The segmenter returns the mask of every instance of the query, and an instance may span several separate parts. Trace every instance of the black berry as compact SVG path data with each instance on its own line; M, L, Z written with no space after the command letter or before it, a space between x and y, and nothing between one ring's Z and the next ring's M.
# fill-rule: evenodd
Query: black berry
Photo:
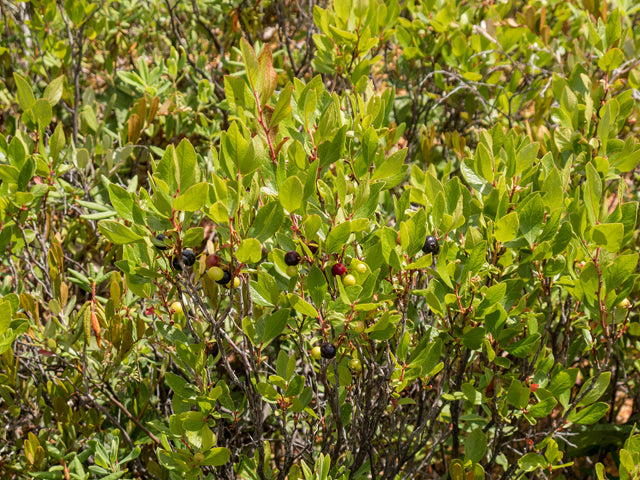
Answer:
M196 259L193 251L189 249L182 250L182 262L185 266L189 267L194 264ZM181 271L182 269L180 260L179 256L175 256L172 260L172 265L175 270Z
M321 347L321 355L323 358L330 359L334 358L336 354L337 348L331 343L326 342L328 343L324 343Z
M436 256L439 252L439 245L437 239L433 236L430 235L426 237L425 242L422 248L422 251L426 254L430 253Z
M165 244L164 246L164 241L167 237L163 234L158 234L154 239L158 241L154 243L155 248L161 251L167 250L168 248Z
M195 264L196 258L196 257L193 251L189 249L185 249L182 253L183 257L183 261L187 266L191 266Z
M223 277L219 280L216 281L216 283L223 285L225 285L229 283L231 279L231 275L229 271L225 269L224 271L223 269Z
M293 250L294 251L289 251L285 254L284 259L286 265L290 266L294 266L298 265L300 261L300 257L299 253Z
M313 241L312 241L307 244L307 245L310 251L314 256L318 250L319 246L317 242Z

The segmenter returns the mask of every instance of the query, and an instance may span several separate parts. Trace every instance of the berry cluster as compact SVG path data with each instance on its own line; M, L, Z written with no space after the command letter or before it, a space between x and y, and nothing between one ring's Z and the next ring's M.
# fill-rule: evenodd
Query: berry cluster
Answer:
M219 284L228 286L233 278L234 287L239 287L240 281L238 277L233 277L227 265L225 265L219 256L215 254L206 256L205 263L208 278ZM331 266L331 272L334 277L342 277L342 283L348 287L355 286L357 282L356 277L348 272L347 267L339 260ZM319 346L314 346L311 351L312 358L319 360L323 358L329 360L335 358L338 348L332 343L326 342ZM196 257L193 251L189 249L184 249L181 254L172 258L172 265L175 270L182 271L183 266L190 267L195 264ZM284 262L287 266L287 273L291 278L298 273L298 267L302 259L300 253L295 250L285 252ZM427 235L422 249L423 253L437 255L440 249L437 238L432 235ZM155 237L154 246L159 250L163 251L169 248L165 242L166 238L165 234L160 234ZM365 274L368 266L363 262L354 260L350 266L359 274ZM350 325L351 330L357 334L363 333L366 324L359 320L355 320ZM362 362L357 358L352 358L349 362L349 369L359 373L362 369ZM170 308L173 314L179 316L184 315L181 302L174 302ZM306 245L312 254L316 253L319 247L316 242L311 242Z

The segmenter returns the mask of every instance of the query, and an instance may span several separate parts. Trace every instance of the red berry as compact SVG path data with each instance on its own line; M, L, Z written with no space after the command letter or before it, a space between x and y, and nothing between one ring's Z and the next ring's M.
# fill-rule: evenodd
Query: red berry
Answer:
M336 263L332 267L331 271L334 276L341 276L345 274L346 274L347 270L345 266L340 262Z
M220 257L215 254L211 254L206 257L205 263L207 268L209 268L216 267L220 265L221 261Z

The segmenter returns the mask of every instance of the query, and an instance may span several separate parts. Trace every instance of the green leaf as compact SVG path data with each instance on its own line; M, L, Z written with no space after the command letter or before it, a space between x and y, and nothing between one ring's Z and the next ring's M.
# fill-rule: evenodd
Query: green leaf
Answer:
M119 216L127 220L133 220L132 207L133 209L133 199L131 195L127 190L116 184L110 183L108 187L109 196L111 204Z
M108 220L103 220L99 222L98 227L99 231L104 235L112 242L116 244L126 244L136 242L142 240L142 237L135 233L128 227L116 221Z
M503 348L513 355L519 358L523 358L527 356L531 353L534 348L537 341L540 340L540 333L534 333L530 334L518 341Z
M287 296L290 303L296 311L304 315L316 318L318 317L318 313L316 309L309 303L298 295L291 293L290 292Z
M16 85L17 91L17 99L19 104L23 111L27 111L29 109L34 105L36 100L31 87L25 78L14 72L13 74Z
M515 379L513 379L508 390L507 395L507 400L510 404L519 409L523 409L528 405L530 396L530 390L526 387L522 385L522 383Z
M282 309L277 311L273 314L259 321L264 322L264 329L261 338L261 342L265 345L282 333L285 328L290 317L290 309Z
M593 225L597 224L600 218L600 208L602 192L602 182L598 172L591 162L586 165L586 182L584 185L584 199L587 213L590 223Z
M528 173L535 160L536 160L539 149L539 144L536 142L527 145L520 150L517 155L515 175L520 175L523 171Z
M279 202L273 201L266 204L260 208L250 229L249 228L248 236L255 238L262 242L266 241L273 237L284 221L284 212Z
M165 377L165 382L168 387L174 392L174 394L182 398L186 399L194 397L197 393L197 390L189 384L187 380L171 372L166 372Z
M325 249L329 254L336 253L341 250L348 240L351 233L351 225L349 221L346 221L332 228L327 237L325 244Z
M543 456L534 453L528 453L522 457L518 460L518 464L520 468L525 472L531 472L539 468L544 468L547 464Z
M465 459L477 463L481 461L485 454L487 447L487 437L481 428L476 428L466 438L464 447L465 449Z
M274 126L278 125L281 121L288 117L291 111L291 96L293 88L292 84L288 84L280 93L272 114L271 119L269 125Z
M41 129L47 127L51 122L53 113L52 108L50 104L47 100L43 99L38 99L31 108L31 110L38 124Z
M578 403L577 407L582 407L587 406L598 400L605 392L609 385L611 377L611 372L602 372L594 383L593 377L587 380L578 393L578 397L586 391L589 390L583 399Z
M204 459L201 463L203 465L216 466L220 466L225 464L229 461L230 457L230 450L224 447L217 447L213 448L207 452Z
M259 65L257 84L256 89L259 95L261 104L266 105L269 101L277 86L278 77L273 65L273 59L271 49L267 43L263 48L261 55L258 59Z
M189 228L186 232L184 237L182 241L182 247L195 247L201 245L204 238L204 227L192 227L194 228Z
M235 253L236 258L242 263L255 263L259 262L262 257L262 245L257 239L253 238L245 238L242 242L238 248Z
M498 242L505 243L513 240L517 236L519 228L519 221L517 212L514 211L502 217L495 223L494 236Z
M627 281L627 280L633 273L636 269L638 264L639 254L637 253L631 253L633 254L621 255L616 258L613 263L607 266L604 272L604 280L608 291L611 291Z
M202 182L191 186L182 194L177 197L173 202L173 208L178 211L194 212L200 209L204 204L208 196L209 186L207 182Z
M617 68L621 65L624 60L624 55L622 51L618 48L612 48L605 53L597 62L600 68L608 73Z
M301 207L304 199L303 196L303 184L297 176L291 176L283 182L279 189L279 200L283 208L290 213L293 213Z
M406 268L408 270L419 270L427 268L431 266L433 261L432 254L422 255L418 260L407 265Z
M61 98L63 93L64 82L65 76L60 76L50 82L45 89L43 94L43 98L47 100L52 108L59 102Z
M0 165L0 180L9 184L17 184L20 172L17 168L11 165Z
M614 223L608 224L599 224L594 226L591 231L591 237L594 243L597 245L605 248L612 253L616 253L620 251L624 234L624 225L620 223Z
M7 300L0 302L0 337L2 337L9 327L11 322L12 314L12 309L10 301Z
M465 333L462 338L462 341L465 347L469 348L471 350L479 350L481 347L485 337L486 329L483 327L474 327Z
M243 58L246 70L247 76L251 85L254 89L257 88L259 71L259 64L258 59L256 53L254 49L248 42L244 37L242 37L240 43Z
M321 270L317 266L313 265L309 270L308 274L306 277L306 286L308 294L316 305L322 305L323 299L327 291L327 282L325 277Z
M390 155L382 164L377 166L370 181L374 182L377 180L385 180L385 188L391 188L401 182L408 168L404 163L407 152L407 148L405 148Z
M258 282L251 282L252 292L252 298L254 298L254 302L259 299L254 297L255 294L268 303L266 305L259 303L264 306L274 306L278 304L280 292L277 284L274 278L263 270L258 273Z
M533 246L544 225L544 205L539 192L527 198L517 209L520 230L530 246Z
M216 201L209 209L209 216L216 222L220 224L227 224L229 221L229 212L224 202L220 201Z
M179 183L178 186L180 192L184 192L196 182L199 178L199 170L197 162L197 156L194 148L190 141L185 138L179 144L175 151L177 160L177 167Z
M529 415L535 418L542 418L548 416L557 404L557 400L554 397L550 396L545 398L529 408L528 411Z
M567 419L568 422L584 425L590 425L595 423L603 417L607 412L609 408L609 404L602 402L598 402L584 408L579 411L574 410L569 415Z
M601 143L601 150L606 153L607 151L609 138L615 132L610 129L614 123L619 111L620 107L616 98L612 98L605 104L604 108L600 108L600 120L598 123L597 132L597 136Z

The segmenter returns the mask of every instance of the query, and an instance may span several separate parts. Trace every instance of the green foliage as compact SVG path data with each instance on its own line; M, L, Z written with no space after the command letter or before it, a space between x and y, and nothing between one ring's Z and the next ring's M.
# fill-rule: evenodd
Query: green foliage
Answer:
M1 0L8 47L1 47L0 218L0 246L6 253L0 264L0 417L4 426L0 463L9 478L193 478L320 479L409 478L447 475L453 479L565 477L612 474L598 461L611 451L621 478L636 478L639 450L630 404L638 394L638 237L637 166L640 162L638 119L637 9L598 2L458 3L447 0L337 0L300 10L299 2L149 2L37 1L17 4ZM206 256L215 253L221 259L215 276L207 275ZM437 236L440 252L422 253L427 235ZM328 342L337 348L330 360L312 350ZM181 261L186 248L196 251L194 266ZM300 264L286 265L285 253L298 252ZM336 262L346 266L348 275L332 274Z

